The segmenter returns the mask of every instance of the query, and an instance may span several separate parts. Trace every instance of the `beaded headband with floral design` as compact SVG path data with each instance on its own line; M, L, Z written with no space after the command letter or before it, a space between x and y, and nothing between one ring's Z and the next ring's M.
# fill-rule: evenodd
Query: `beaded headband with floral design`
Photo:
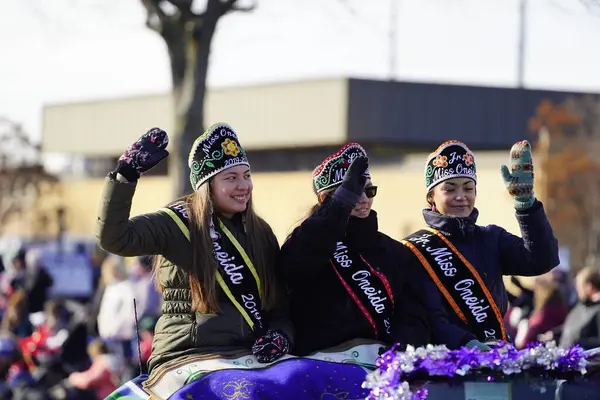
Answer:
M212 177L222 171L238 165L245 165L250 166L246 153L240 144L236 134L232 127L226 123L216 123L211 126L200 136L195 141L190 152L188 159L188 164L190 168L190 179L192 186L195 191L205 182Z
M340 150L326 158L313 172L312 178L313 180L313 188L316 194L317 194L340 185L348 168L355 159L361 157L367 157L367 153L363 147L357 143L351 142L342 147Z
M462 142L455 140L450 140L442 144L432 153L427 158L425 169L425 183L428 192L435 186L444 181L455 178L471 178L476 184L477 180L475 159L471 150Z

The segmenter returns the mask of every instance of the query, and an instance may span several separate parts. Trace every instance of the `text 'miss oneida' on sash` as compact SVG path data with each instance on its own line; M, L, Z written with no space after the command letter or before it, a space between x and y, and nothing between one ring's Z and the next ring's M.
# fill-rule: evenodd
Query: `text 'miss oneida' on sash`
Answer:
M440 232L431 228L426 228L410 235L401 241L406 246L414 253L458 317L470 327L479 340L488 342L492 341L507 340L502 316L498 307L478 272L450 241Z
M391 333L391 321L394 311L394 300L391 287L385 275L372 266L362 255L350 250L343 242L337 242L336 249L330 262L342 284L371 326L375 338L384 339Z
M257 272L250 258L239 242L228 228L217 218L218 226L215 226L215 231L212 238L213 244L213 252L218 265L217 280L220 287L242 316L252 330L259 336L265 333L268 328L262 315L261 292L261 282ZM189 240L189 220L186 207L184 202L176 202L161 210L172 218ZM224 246L227 241L228 246Z

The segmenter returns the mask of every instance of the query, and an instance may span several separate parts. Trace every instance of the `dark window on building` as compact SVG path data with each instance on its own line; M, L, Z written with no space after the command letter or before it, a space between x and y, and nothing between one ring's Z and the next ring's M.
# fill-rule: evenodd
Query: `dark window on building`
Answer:
M248 156L253 172L274 172L297 171L312 171L327 157L340 149L342 145L336 146L305 148L276 149L264 150L248 150ZM364 145L367 151L372 165L396 164L402 161L403 157L403 149L386 146L372 146Z

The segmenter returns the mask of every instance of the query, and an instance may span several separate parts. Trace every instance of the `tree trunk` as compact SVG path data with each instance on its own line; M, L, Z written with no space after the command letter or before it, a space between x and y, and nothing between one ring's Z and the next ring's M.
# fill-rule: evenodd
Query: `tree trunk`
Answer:
M237 4L237 0L207 0L205 10L199 14L192 11L193 0L168 2L178 9L175 13L167 13L161 7L162 0L141 0L142 5L146 8L147 14L146 25L160 34L167 45L170 60L172 76L172 94L175 111L174 122L174 132L169 132L172 144L169 148L169 173L173 178L173 190L176 197L191 193L192 189L189 177L188 156L195 139L204 132L204 105L211 44L219 19L231 11L243 12L252 11L256 5L242 7Z
M204 119L204 106L211 44L218 20L220 16L215 12L211 15L208 8L202 20L201 25L190 31L186 31L181 27L176 27L177 31L170 37L163 35L168 45L172 71L173 85L172 95L175 108L175 132L171 135L174 146L170 148L169 166L170 174L173 178L173 190L176 198L193 192L189 178L188 156L195 139L203 133L205 124Z

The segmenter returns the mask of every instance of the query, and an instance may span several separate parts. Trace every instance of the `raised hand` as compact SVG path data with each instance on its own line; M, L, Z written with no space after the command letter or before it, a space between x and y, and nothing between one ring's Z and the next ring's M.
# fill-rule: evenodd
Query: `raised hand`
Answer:
M119 158L116 171L122 175L129 181L135 181L144 173L148 171L155 166L169 154L166 148L168 144L169 140L167 133L159 128L152 128L131 145Z
M501 165L501 173L508 191L513 198L515 209L520 210L524 210L529 208L535 203L535 198L533 189L534 183L534 170L532 158L531 146L528 141L522 141L514 144L511 149L510 156L510 169L505 165Z
M341 186L350 191L360 196L364 192L364 188L367 180L367 172L369 164L367 157L359 157L354 160L349 167L344 176Z

